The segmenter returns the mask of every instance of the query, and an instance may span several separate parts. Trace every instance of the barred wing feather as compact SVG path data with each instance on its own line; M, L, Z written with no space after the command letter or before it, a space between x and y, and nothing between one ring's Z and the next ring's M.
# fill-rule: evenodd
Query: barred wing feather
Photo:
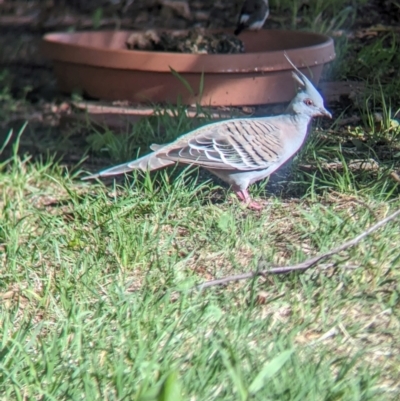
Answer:
M281 159L283 151L280 129L265 120L248 119L231 120L224 123L212 125L191 133L190 138L185 137L157 152L157 158L189 164L196 164L208 168L227 170L235 169L245 171L264 169L277 162Z

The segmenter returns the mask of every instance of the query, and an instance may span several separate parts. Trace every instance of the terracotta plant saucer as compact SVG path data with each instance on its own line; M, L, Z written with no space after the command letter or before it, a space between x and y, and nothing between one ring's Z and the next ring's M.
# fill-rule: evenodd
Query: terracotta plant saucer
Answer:
M108 100L127 100L135 102L165 102L176 104L179 95L182 103L221 106L255 105L288 101L294 96L295 88L291 75L292 68L284 57L284 49L292 61L317 85L324 65L335 58L333 40L325 35L305 32L277 30L262 30L258 32L244 32L240 37L244 43L246 53L236 54L189 54L128 50L125 44L132 31L114 31L63 33L52 33L44 36L42 50L45 56L53 60L55 73L61 90L68 93L78 89L90 97ZM171 73L171 67L192 87L191 92L183 82ZM203 73L204 83L201 97L199 91Z

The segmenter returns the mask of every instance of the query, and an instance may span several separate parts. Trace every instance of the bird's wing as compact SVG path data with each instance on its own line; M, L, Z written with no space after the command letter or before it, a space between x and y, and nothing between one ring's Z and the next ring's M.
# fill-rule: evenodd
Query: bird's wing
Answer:
M156 154L157 158L188 164L193 164L208 168L218 169L247 171L264 169L281 160L284 150L282 139L282 132L270 119L243 119L229 120L225 122L211 124L194 131L182 137L175 142L159 150Z
M245 1L241 10L240 16L248 16L247 20L248 19L263 19L264 15L268 12L269 8L269 6L267 2L261 0L257 1L253 0L255 1ZM245 21L240 21L243 22L247 22Z
M150 149L153 151L157 151L161 149L167 145L164 144L152 144L151 146L150 144Z
M245 1L242 7L241 11L241 15L249 15L249 16L256 12L257 12L263 7L263 3L258 1L253 1L255 0L251 1Z
M268 2L262 1L252 0L254 1L245 1L243 5L238 19L237 26L236 30L234 32L235 36L239 34L245 29L253 26L255 23L260 22L260 26L256 28L260 28L267 18L269 14L269 7Z

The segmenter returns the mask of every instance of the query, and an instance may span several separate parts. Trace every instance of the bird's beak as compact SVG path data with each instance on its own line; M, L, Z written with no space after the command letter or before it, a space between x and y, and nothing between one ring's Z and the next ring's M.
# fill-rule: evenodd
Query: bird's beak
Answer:
M320 110L321 116L325 116L331 119L332 118L332 114L324 108L321 108Z

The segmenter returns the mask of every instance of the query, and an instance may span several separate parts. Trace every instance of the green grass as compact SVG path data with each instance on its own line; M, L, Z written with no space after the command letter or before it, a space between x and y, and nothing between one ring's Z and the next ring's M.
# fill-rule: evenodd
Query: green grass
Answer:
M186 114L187 107L183 105L173 105L162 107L154 105L154 115L148 118L141 120L132 126L127 126L127 131L117 136L108 127L98 127L96 130L89 126L93 133L87 136L87 141L91 150L95 152L107 155L113 161L118 162L132 158L132 155L136 155L144 149L147 154L148 147L154 143L167 143L175 139L180 133L189 131L196 126L205 124L211 121L208 111L199 107L196 117L188 118Z
M195 171L165 171L154 175L136 176L132 182L106 188L103 184L81 183L55 163L34 162L19 155L15 144L14 154L1 166L0 185L3 194L0 239L2 253L0 367L1 399L109 399L158 400L175 399L174 390L182 394L182 399L265 400L359 400L394 399L399 395L398 382L400 358L399 323L399 262L398 223L391 223L356 247L333 258L337 268L333 270L313 269L305 274L266 278L198 292L190 290L197 282L255 269L260 258L272 265L295 263L353 237L377 220L400 206L389 178L382 178L369 190L362 189L359 175L301 176L291 185L307 189L302 199L286 199L272 196L264 211L259 214L245 210L221 188L199 178ZM316 154L324 154L324 141L309 142ZM306 148L301 159L311 159L312 152Z
M260 213L246 210L226 188L199 169L168 169L152 174L134 174L128 179L88 182L80 181L93 157L105 167L147 152L151 143L165 143L211 118L201 108L196 119L187 119L185 106L156 107L156 115L130 127L122 134L85 124L62 136L57 129L44 137L28 124L24 131L7 131L0 151L0 400L199 400L312 400L331 401L398 400L400 396L400 261L399 220L391 222L355 246L330 258L335 267L325 269L323 263L302 274L263 277L199 291L192 289L198 283L257 269L260 261L269 266L294 264L344 243L400 207L399 184L392 176L400 167L398 72L398 35L383 32L365 43L343 37L337 39L338 61L327 71L333 79L357 79L366 82L366 90L343 106L331 105L336 119L331 123L315 122L310 138L277 186L264 182L250 188L252 195L266 206ZM300 13L290 1L274 1L270 6L287 13L288 27L294 22L304 28L327 31L337 28L341 10L350 5L355 11L362 2L310 1L310 7ZM4 72L0 78L5 84L0 92L1 116L6 118L27 102L12 95ZM85 163L66 167L60 156L44 157L54 151L73 147L78 136L81 153L89 157ZM354 160L374 161L377 168L369 169L354 165ZM360 118L354 124L341 124L350 114ZM82 149L82 134L86 134L86 149Z
M288 25L286 17L283 21L283 25L288 28L296 29L301 28L324 33L328 33L334 30L340 29L353 23L357 15L357 12L360 7L366 4L369 0L312 0L305 2L286 0L270 0L269 4L274 16L290 15Z

